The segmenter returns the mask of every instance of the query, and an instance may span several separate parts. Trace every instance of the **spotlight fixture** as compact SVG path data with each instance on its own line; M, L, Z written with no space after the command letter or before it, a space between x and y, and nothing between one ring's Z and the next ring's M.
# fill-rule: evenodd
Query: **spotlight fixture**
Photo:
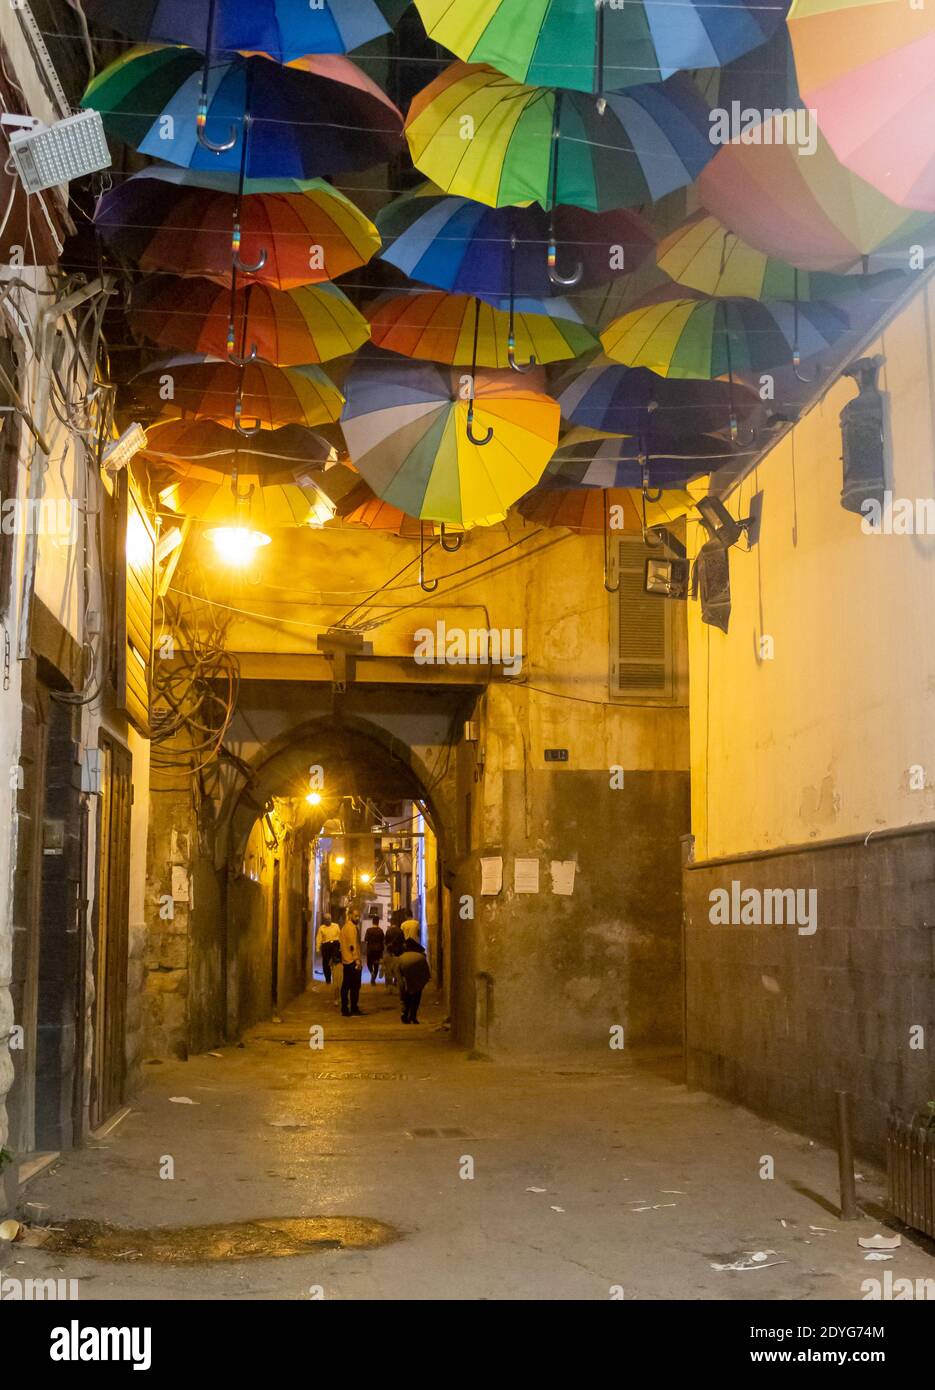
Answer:
M340 866L344 865L346 861L345 856L341 855L335 856L335 861L336 865Z
M660 556L650 556L646 562L644 583L645 593L675 599L683 599L687 597L689 578L689 566L684 545L665 527L659 526L645 529L644 538L648 545L660 547Z
M249 563L256 550L271 543L271 537L265 533L243 526L213 527L204 533L211 540L220 559L225 563L234 567L242 567Z
M874 500L882 506L886 486L885 399L878 386L878 374L884 360L881 355L859 359L842 373L857 384L859 394L845 405L840 415L842 438L843 480L840 505L845 509L862 515L865 501Z
M110 476L114 476L131 461L133 457L145 447L148 441L146 431L139 422L134 422L120 436L105 447L102 457L102 466Z
M36 193L109 167L112 161L106 140L101 114L95 110L87 110L66 118L51 126L34 117L5 113L0 118L0 125L15 128L9 138L11 154L24 189L28 193Z
M713 495L708 495L697 502L696 507L711 539L725 549L731 547L746 533L751 524L751 518L737 519L733 518L720 499Z
M320 793L316 791L311 791L306 795L305 800L309 805L316 806L320 804L322 799Z

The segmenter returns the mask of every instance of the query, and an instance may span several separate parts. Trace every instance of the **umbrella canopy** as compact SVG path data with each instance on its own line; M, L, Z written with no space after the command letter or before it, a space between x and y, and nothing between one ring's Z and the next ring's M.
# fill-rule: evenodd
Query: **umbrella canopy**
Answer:
M563 417L573 424L608 433L636 435L651 454L657 434L666 442L682 433L724 436L729 429L732 409L745 420L762 408L754 390L740 384L717 380L699 381L667 379L644 368L630 368L600 356L584 370L576 373L558 396Z
M737 451L711 436L686 433L666 440L657 429L652 436L652 453L644 453L640 439L576 427L565 434L559 447L547 466L544 477L564 487L608 489L619 487L678 487L693 477L710 472L723 461L737 457Z
M236 176L153 165L133 175L101 197L95 211L95 226L109 246L146 270L230 280L232 228L238 207ZM333 279L367 262L381 246L377 229L349 199L323 180L267 180L262 191L251 191L253 184L246 184L247 196L240 203L240 256L252 265L263 262L250 278L281 291Z
M338 420L343 402L342 394L321 369L315 366L280 368L261 362L249 363L242 369L213 357L193 354L170 357L147 367L134 378L134 389L141 402L159 414L231 422L240 415L245 426L257 424L272 429L291 424L314 425Z
M932 219L899 207L840 163L827 143L819 136L814 154L803 156L795 145L783 143L779 116L764 126L770 142L724 145L699 177L698 190L702 205L748 244L769 255L805 270L849 271L876 252L872 266L897 265L896 248L902 248L902 267L908 266L908 246L932 241ZM886 260L881 259L884 248L889 254Z
M221 478L179 477L160 490L159 500L170 511L197 519L203 527L222 527L248 524L253 528L263 531L285 526L322 525L334 516L334 508L325 495L309 484L301 485L293 479L272 481L263 476L238 473L236 480Z
M722 299L688 298L680 286L658 294L609 325L600 336L607 356L630 367L645 367L663 376L702 379L717 378L739 372L758 372L815 355L837 340L850 326L845 312L821 301L798 305L782 301L765 302L738 298Z
M547 256L553 229L561 262L581 265L580 286L599 284L633 270L648 256L654 241L651 227L637 211L621 209L599 214L568 206L555 208L551 231L549 217L540 206L492 208L467 198L447 196L429 182L395 200L377 215L377 225L387 244L380 255L411 278L450 291L493 297L509 295L512 285L515 295L541 298L561 293L563 288L549 277Z
M579 93L524 86L487 67L454 62L413 99L405 126L414 164L444 191L496 206L534 201L545 207L569 204L596 212L647 203L692 182L715 152L709 138L708 111L691 81L680 76L607 97L603 115L594 100Z
M656 265L675 281L703 294L761 299L829 299L859 286L861 277L802 271L749 245L710 214L700 209L680 227L661 240L656 247Z
M252 283L234 292L233 300L229 289L209 280L158 276L143 281L133 289L128 318L134 333L166 349L202 353L222 357L231 351L243 357L255 349L257 356L279 367L318 363L353 352L370 336L369 324L338 287L329 283L282 292Z
M187 476L215 475L218 471L228 473L234 468L263 476L312 469L327 469L329 465L338 466L339 449L328 438L303 426L293 425L270 431L262 431L247 441L235 430L216 421L170 418L154 422L147 430L147 445L142 455L158 465L167 466Z
M374 0L249 0L216 0L212 25L206 5L193 5L190 0L85 0L84 7L89 17L124 34L139 43L152 41L184 44L214 53L261 52L281 63L311 53L322 54L345 53L389 31L389 25Z
M541 372L526 378L510 372L478 372L473 380L473 399L464 395L462 374L424 363L360 362L351 370L346 383L347 399L341 422L354 463L377 496L415 517L465 525L502 515L514 501L537 482L558 440L559 407L543 390Z
M527 520L545 527L563 527L577 532L601 534L607 531L610 517L614 519L613 534L642 535L644 522L642 497L640 491L624 488L601 490L590 488L566 488L551 481L542 484L517 503L517 510ZM673 521L684 515L694 503L687 492L664 493L658 501L645 501L645 519L647 526Z
M803 100L818 111L820 129L841 162L895 202L910 208L935 212L935 127L929 115L935 102L935 10L902 0L795 0L788 21Z
M729 6L712 6L705 0L687 0L673 17L671 0L628 0L624 3L608 3L604 0L476 0L468 6L459 6L448 0L415 0L429 36L467 61L488 64L525 84L576 89L585 92L611 91L665 79L678 70L714 66L760 45L782 21L785 7L772 0L740 0Z
M239 173L243 162L245 177L308 177L364 169L393 157L399 151L402 117L385 93L350 60L334 55L300 57L283 67L262 56L237 56L211 65L208 76L206 123L197 120L204 58L192 48L141 45L128 51L91 80L81 104L99 110L109 132L141 152L185 168Z
M571 358L596 347L596 341L566 301L519 300L512 315L472 296L431 291L393 291L381 297L367 310L374 344L409 357L450 364L476 364L484 367L505 368L510 365L511 347L514 360L524 363L533 358L541 364Z

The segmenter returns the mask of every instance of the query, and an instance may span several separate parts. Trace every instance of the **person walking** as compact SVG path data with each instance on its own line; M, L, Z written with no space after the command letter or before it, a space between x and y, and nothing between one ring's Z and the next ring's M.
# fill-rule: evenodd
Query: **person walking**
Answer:
M403 952L398 956L397 965L400 984L401 1018L403 1023L418 1024L418 1012L424 988L431 976L424 947L415 938L409 937L405 939Z
M384 980L389 993L399 986L398 969L398 958L403 949L405 939L400 924L398 909L393 915L391 924L387 929L385 935L385 949L383 966L384 970Z
M364 942L367 966L371 976L371 984L374 985L384 956L385 948L385 934L379 923L380 919L378 914L373 914L370 923L365 933Z
M323 975L326 984L330 984L332 977L332 967L337 957L340 953L340 928L333 922L329 913L323 913L316 937L316 949L320 952Z
M360 914L357 909L352 909L340 933L340 950L343 973L341 988L341 1016L362 1015L358 1005L362 976L362 964L359 932Z

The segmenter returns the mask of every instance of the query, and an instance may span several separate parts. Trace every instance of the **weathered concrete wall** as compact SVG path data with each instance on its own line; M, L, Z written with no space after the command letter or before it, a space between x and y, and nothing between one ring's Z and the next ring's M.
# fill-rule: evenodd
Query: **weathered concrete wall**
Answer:
M691 671L692 819L697 866L685 870L690 1069L698 1083L821 1135L829 1135L835 1086L855 1092L860 1145L878 1154L888 1105L913 1110L935 1095L932 840L929 834L876 837L935 820L935 645L930 638L935 582L935 538L929 534L873 534L839 504L842 481L840 411L856 392L853 383L842 378L767 457L728 504L734 515L744 515L755 488L764 494L759 538L751 555L731 550L732 615L729 634L701 625L697 605L689 604ZM898 499L932 498L935 451L935 287L927 286L866 351L885 355L880 384L887 397L887 486ZM736 880L746 888L818 890L818 927L813 936L800 936L795 927L711 926L707 894ZM925 1051L910 1049L910 1029L925 1026ZM801 846L801 853L778 855L774 851ZM764 856L750 862L735 857L755 852Z
M828 1140L834 1140L835 1090L844 1088L854 1095L856 1140L862 1152L878 1159L883 1153L887 1113L894 1106L909 1114L923 1109L935 1091L932 1040L935 1036L935 831L918 831L838 845L820 845L787 855L771 855L685 869L688 1067L691 1081ZM747 888L813 888L817 894L817 930L801 936L796 926L711 925L711 891L730 888L733 880Z

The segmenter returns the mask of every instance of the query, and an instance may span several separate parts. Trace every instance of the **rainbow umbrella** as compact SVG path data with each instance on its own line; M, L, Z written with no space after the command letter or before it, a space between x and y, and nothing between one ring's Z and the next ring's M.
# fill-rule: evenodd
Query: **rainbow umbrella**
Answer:
M183 44L215 54L228 54L243 51L260 52L281 63L310 53L321 54L345 53L389 31L385 16L373 0L216 0L206 5L193 5L190 0L85 0L84 7L89 17L124 34L139 43L154 41Z
M821 132L841 162L894 202L913 209L935 212L935 127L930 114L935 103L935 9L905 0L795 0L789 15L789 27L802 95L807 105L817 109Z
M504 311L471 296L432 291L391 291L374 302L367 311L374 345L406 356L454 365L471 364L501 369L529 359L545 363L571 358L596 347L596 340L581 323L575 310L564 300L521 300Z
M355 351L369 336L369 324L338 287L328 283L282 292L255 283L234 292L232 309L230 291L212 281L199 278L182 280L172 276L156 276L140 282L132 293L128 317L134 333L165 349L222 356L236 352L243 357L247 352L279 367L323 362Z
M749 424L762 408L757 394L745 385L726 381L668 379L644 368L630 368L600 356L558 388L562 415L569 423L610 434L635 435L651 455L657 432L665 442L682 434L709 434L718 437L736 434L737 418Z
M523 379L510 372L478 371L467 393L461 373L414 361L391 366L385 361L358 361L347 378L342 426L353 462L378 497L414 517L462 525L500 516L538 480L558 440L559 407L543 390L541 373Z
M800 270L749 245L710 214L700 209L680 227L660 240L656 248L656 265L675 281L705 295L764 299L829 299L858 290L867 277Z
M149 365L132 380L140 402L158 415L234 422L243 433L256 433L264 426L272 430L288 424L316 425L338 420L344 396L318 366L280 368L258 361L240 367L210 356L192 354L174 356Z
M923 214L907 212L843 166L820 134L813 155L801 154L795 145L784 142L780 116L763 124L763 142L724 144L699 177L698 190L701 205L752 247L801 269L821 271L848 271L867 263L872 269L890 267L907 266L910 245L933 243L933 220Z
M720 462L736 458L739 453L711 435L682 433L666 438L658 428L652 432L650 453L642 440L629 436L611 435L581 427L574 427L563 436L561 443L547 466L544 477L564 487L608 489L619 487L641 488L678 487L691 478L712 471Z
M744 372L755 373L777 367L790 360L797 370L802 359L813 356L840 338L851 325L845 312L825 302L790 303L783 301L766 302L736 298L711 299L687 296L688 292L679 286L658 293L608 326L600 336L607 357L631 367L645 367L663 376L696 379L712 379Z
M540 0L480 0L460 6L448 0L415 0L429 36L468 62L486 63L522 83L600 93L660 81L679 70L714 66L759 46L782 21L785 5L771 0L736 0L731 6L712 6L705 0L685 0L674 15L672 0Z
M202 527L220 527L243 524L245 510L248 514L251 527L264 531L286 526L322 525L334 516L334 508L325 494L309 483L301 484L293 479L272 480L261 475L238 473L235 478L178 477L159 490L159 501L169 510L179 515L197 518Z
M202 117L199 113L202 55L192 48L144 46L131 49L91 80L81 104L100 111L108 132L143 153L192 170L219 170L248 178L288 177L297 179L364 169L393 157L399 152L402 117L385 93L347 58L333 55L300 57L283 67L260 55L233 57L211 65Z
M321 179L247 181L244 196L238 204L236 175L192 171L154 165L138 172L102 196L95 209L95 226L112 250L136 262L143 271L169 271L182 275L200 275L228 282L231 273L232 231L239 212L239 237L236 248L243 260L254 266L252 279L282 291L333 279L368 262L381 245L375 226L347 197Z
M405 124L413 163L443 191L498 206L534 201L547 209L566 203L598 212L650 202L692 182L716 150L709 140L708 111L692 83L682 76L601 98L601 104L579 93L522 85L487 67L455 62L414 98Z
M339 446L326 436L299 425L291 425L269 431L264 430L252 438L248 445L236 430L212 420L171 418L155 421L147 430L147 443L143 456L158 466L167 466L186 476L213 475L219 471L227 473L234 467L242 467L247 473L264 475L307 470L326 470L337 465L343 442Z
M561 527L582 533L605 533L612 529L608 524L612 508L619 509L612 531L616 534L642 535L644 527L676 521L695 504L690 495L681 491L664 492L656 500L644 499L639 490L625 487L604 489L588 488L569 488L554 478L548 478L517 503L517 510L526 520L545 527Z
M377 215L377 225L387 245L380 255L412 279L449 291L492 297L515 295L540 299L563 291L561 280L549 275L549 259L554 263L561 249L561 259L581 266L577 281L583 286L600 284L633 270L646 258L655 240L645 218L631 209L597 213L560 205L551 217L537 205L515 208L491 208L467 198L447 196L428 182L394 200Z

